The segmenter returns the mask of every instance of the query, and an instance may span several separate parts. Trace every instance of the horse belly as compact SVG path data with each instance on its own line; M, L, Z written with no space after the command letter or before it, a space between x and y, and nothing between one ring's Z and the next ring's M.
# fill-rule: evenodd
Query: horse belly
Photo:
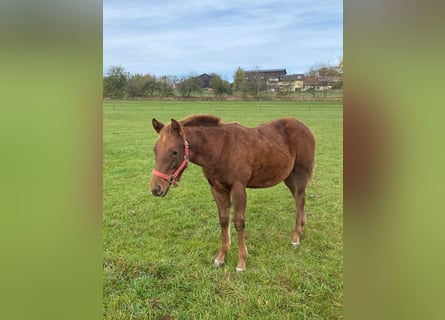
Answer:
M271 187L279 183L288 177L292 170L294 163L290 158L286 157L278 157L277 158L275 154L275 159L271 159L254 164L251 176L247 183L247 187L254 188L264 188Z

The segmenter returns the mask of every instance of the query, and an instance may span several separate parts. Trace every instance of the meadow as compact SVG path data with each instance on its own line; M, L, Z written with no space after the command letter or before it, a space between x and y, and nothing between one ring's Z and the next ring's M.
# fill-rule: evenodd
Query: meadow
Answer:
M103 311L105 319L343 319L343 166L342 105L338 102L209 101L105 101L103 108ZM246 212L246 234L249 253L246 272L240 273L235 272L237 260L236 229L232 227L232 247L222 268L215 268L212 263L220 247L220 230L216 206L207 183L199 167L193 164L185 171L178 188L172 188L165 198L152 197L148 185L154 164L153 149L157 136L150 123L153 117L167 124L171 118L180 119L192 114L211 114L221 117L225 122L234 121L252 127L277 118L291 116L300 119L310 127L317 139L315 174L306 191L306 205L307 223L300 247L293 250L291 240L295 217L294 200L284 183L265 189L247 189L248 200Z

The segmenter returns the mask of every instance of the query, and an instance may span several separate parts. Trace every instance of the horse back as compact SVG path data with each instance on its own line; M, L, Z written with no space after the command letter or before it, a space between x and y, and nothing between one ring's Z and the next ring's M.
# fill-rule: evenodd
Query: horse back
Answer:
M315 144L315 140L313 135L309 128L300 121L293 118L282 118L259 126L255 128L247 128L237 124L230 124L227 128L230 137L228 141L231 146L226 149L232 151L225 154L224 161L232 173L232 177L242 181L248 187L270 187L280 182L287 177L296 166L302 167L305 171L312 172L314 160Z

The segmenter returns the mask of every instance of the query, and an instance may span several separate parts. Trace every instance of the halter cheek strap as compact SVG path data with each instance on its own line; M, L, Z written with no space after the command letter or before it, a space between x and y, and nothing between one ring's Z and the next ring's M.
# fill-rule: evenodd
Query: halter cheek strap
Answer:
M180 165L172 175L168 175L153 169L152 174L155 176L157 176L166 180L167 180L170 185L174 184L173 185L177 187L183 172L184 172L188 165L189 161L189 146L184 134L184 159Z

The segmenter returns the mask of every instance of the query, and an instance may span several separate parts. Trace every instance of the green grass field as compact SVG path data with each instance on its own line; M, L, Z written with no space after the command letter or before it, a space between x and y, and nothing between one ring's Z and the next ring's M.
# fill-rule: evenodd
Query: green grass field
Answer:
M104 238L103 287L104 319L343 319L343 206L342 105L338 103L316 102L244 102L217 101L207 102L173 101L106 101L104 105L103 149L104 197ZM268 189L248 189L248 202L246 212L246 234L249 253L246 273L236 273L237 253L236 232L232 226L232 247L223 268L215 268L212 263L220 247L220 231L216 206L207 183L199 167L192 163L184 173L179 187L171 189L166 198L156 198L151 195L148 185L154 163L153 147L157 138L150 121L154 117L166 124L172 118L179 119L197 113L218 115L225 121L236 121L248 126L254 126L276 118L292 116L304 121L313 131L317 140L315 176L307 189L306 206L307 222L301 245L298 249L292 249L291 240L295 217L294 200L284 183Z

